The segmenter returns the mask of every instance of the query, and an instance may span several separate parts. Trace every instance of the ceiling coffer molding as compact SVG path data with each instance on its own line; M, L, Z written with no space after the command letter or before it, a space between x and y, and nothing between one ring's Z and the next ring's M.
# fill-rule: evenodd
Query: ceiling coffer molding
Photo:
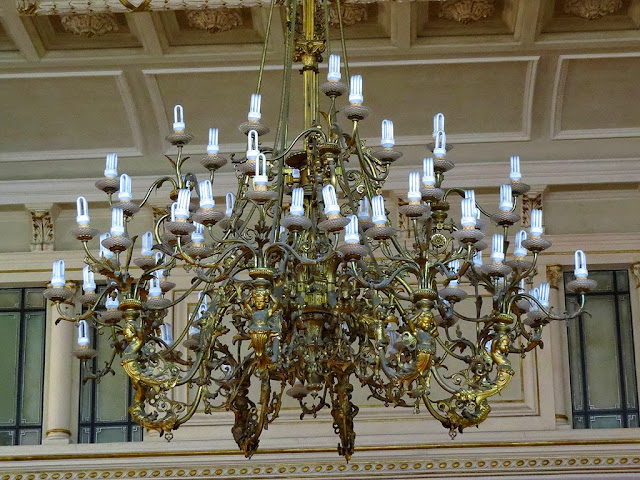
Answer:
M118 23L115 15L108 13L97 13L93 14L83 14L61 15L61 23L65 31L69 33L87 38L99 37L119 30Z
M495 10L495 0L444 0L440 6L438 17L456 21L462 24L468 24L492 16Z
M592 20L617 12L622 6L622 0L564 0L563 7L564 14L565 13Z
M210 33L217 33L229 31L235 28L243 25L243 20L239 9L231 9L227 8L211 9L191 10L186 13L189 25L194 28L207 31Z
M368 16L367 11L367 6L363 3L358 4L350 3L341 3L342 11L342 20L344 26L351 26L360 22L366 21ZM331 4L329 11L329 23L331 27L339 27L339 21L338 6L337 1Z

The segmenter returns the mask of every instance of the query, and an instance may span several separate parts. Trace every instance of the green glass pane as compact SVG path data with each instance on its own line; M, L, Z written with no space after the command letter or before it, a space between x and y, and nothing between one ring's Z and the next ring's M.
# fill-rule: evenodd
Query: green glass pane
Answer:
M604 415L600 416L590 416L590 427L595 429L602 428L622 428L622 419L620 415Z
M576 320L568 322L567 327L568 331L569 347L570 373L573 409L579 411L584 409L583 372L581 357L581 342L579 332L579 322L582 320Z
M45 338L44 339L45 323L45 315L43 311L36 313L29 313L25 315L25 324L24 355L22 393L22 401L21 420L23 424L41 424L42 404L43 372Z
M17 289L0 289L0 308L7 309L5 308L14 309L19 309L21 304L21 290Z
M637 386L635 365L631 309L630 298L627 294L618 296L618 312L619 316L622 354L623 368L623 373L625 381L625 397L627 408L635 408L637 404Z
M143 439L143 429L137 425L132 427L132 433L131 440L134 441L142 441Z
M40 445L40 429L29 429L27 430L21 430L20 435L20 445Z
M634 414L630 414L632 415L628 415L627 419L629 428L636 428L639 426L638 421L638 415Z
M109 374L102 378L100 382L96 385L96 401L95 420L100 422L119 421L125 421L128 417L128 407L127 394L129 387L129 379L123 369L116 364L114 369L115 375ZM110 359L112 350L111 343L111 337L106 334L98 335L98 368L102 368L106 362Z
M82 427L81 429L80 427L79 438L79 443L91 443L91 441L90 428L86 427Z
M623 270L621 271L616 271L616 278L617 288L618 292L624 291L628 291L629 289L629 276L628 271Z
M0 313L0 384L2 387L2 393L0 396L0 425L12 425L16 424L16 401L17 397L19 349L20 321L20 317L19 313Z
M0 446L10 446L15 444L14 441L14 431L0 431Z
M593 291L600 292L612 292L614 287L613 282L613 271L589 271L589 278L594 280L598 283L597 288ZM573 279L573 277L570 278Z
M583 316L584 349L586 360L587 384L589 407L601 409L612 408L620 408L621 404L618 361L616 320L615 313L615 298L612 294L602 296L592 296L587 298L585 310L591 314Z
M117 426L115 427L96 427L96 434L95 443L127 442L127 426Z
M578 417L574 417L573 426L574 429L585 429L586 427L584 417L580 416Z
M25 306L30 309L35 308L40 308L44 309L46 305L44 296L43 295L44 289L25 289Z
M95 383L91 380L84 382L81 376L80 397L80 416L81 422L90 422L92 413L91 412L92 393L92 389Z

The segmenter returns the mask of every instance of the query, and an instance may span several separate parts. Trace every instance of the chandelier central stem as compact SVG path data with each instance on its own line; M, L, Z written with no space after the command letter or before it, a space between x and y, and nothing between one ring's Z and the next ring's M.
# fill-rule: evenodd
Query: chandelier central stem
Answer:
M302 5L302 38L299 39L294 57L294 60L301 60L303 65L302 69L304 89L304 121L305 128L309 128L317 123L318 115L318 62L322 60L321 54L325 48L325 40L321 35L322 29L318 29L316 25L317 15L317 0L303 0Z

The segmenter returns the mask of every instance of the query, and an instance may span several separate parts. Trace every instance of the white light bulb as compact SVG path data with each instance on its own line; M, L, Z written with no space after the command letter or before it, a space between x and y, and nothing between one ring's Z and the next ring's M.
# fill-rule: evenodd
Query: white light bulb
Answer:
M171 346L173 343L173 335L172 328L171 324L167 323L164 323L160 325L161 337L162 341L168 346Z
M250 102L250 110L248 116L248 121L259 121L261 118L261 94L252 94Z
M419 202L422 198L420 190L420 172L410 172L409 177L409 187L407 195L407 199L411 202Z
M518 156L511 156L510 158L511 168L510 173L510 177L511 181L516 182L520 181L521 177L520 166L520 157Z
M385 211L384 201L383 196L379 195L372 198L371 201L373 213L372 220L374 224L379 225L384 225L387 223L387 219Z
M80 320L78 323L78 339L77 341L79 346L84 347L88 346L90 342L88 334L89 334L88 323L84 320Z
M175 209L174 214L175 219L181 219L185 220L189 218L190 212L189 213L191 193L189 188L185 188L179 190Z
M118 174L117 173L117 165L118 157L116 153L111 153L106 156L106 166L104 172L104 176L108 178L117 178Z
M542 210L532 210L531 215L531 220L530 233L532 237L539 237L543 234L542 217Z
M215 202L213 198L212 185L211 181L207 179L199 183L199 189L200 207L203 209L211 209L215 207Z
M435 136L435 144L433 152L436 157L442 158L446 156L446 135L443 130L439 130Z
M118 309L119 305L120 305L118 293L118 290L114 290L113 293L115 296L115 298L112 298L111 294L107 295L106 299L105 300L105 307L110 310L113 309Z
M152 250L153 244L153 235L151 231L146 231L142 236L141 256L152 256L153 254Z
M106 238L110 238L112 236L111 235L108 231L100 236L100 242L99 240L100 248L100 256L103 258L108 259L112 258L114 254L109 250L102 245L102 243Z
M81 196L77 198L77 214L76 221L79 226L85 226L89 225L90 219L88 209L88 204L86 198Z
M527 254L527 250L522 246L522 242L527 239L527 234L525 230L520 230L516 235L514 254L515 257L525 257Z
M435 141L438 131L443 131L445 130L444 126L444 122L445 118L443 113L439 113L434 116L433 121L433 132L432 136Z
M191 234L191 239L193 243L197 243L199 244L203 243L205 239L204 234L204 225L196 222L193 222L195 229Z
M549 308L550 283L542 283L539 288L539 296L538 298L541 304L545 309Z
M501 262L505 259L504 250L504 238L502 234L494 234L492 241L492 247L491 260L494 262Z
M477 251L474 255L472 259L472 264L473 262L474 267L481 267L483 264L482 255L482 251Z
M435 186L436 180L435 178L433 158L423 158L423 174L422 181L423 185L428 186L426 187L431 187Z
M227 217L231 217L232 216L236 198L234 194L230 192L229 191L226 195L226 210L225 212Z
M449 263L448 267L451 272L455 275L458 275L459 270L460 266L460 261L458 260L454 260ZM457 278L450 281L449 285L454 286L458 286L459 282Z
M148 295L153 298L158 298L162 296L162 291L160 285L160 279L156 276L154 275L150 280L149 286L149 290Z
M209 128L209 138L207 148L207 153L210 155L214 155L219 152L218 135L218 128Z
M296 168L292 168L291 175L294 180L295 181L299 181L300 177L300 170Z
M53 263L51 285L55 287L61 287L65 286L65 265L64 260L58 260Z
M329 67L327 77L327 81L337 82L341 80L340 65L340 56L335 54L331 54L329 58Z
M164 254L161 252L156 252L154 258L155 256L155 262L156 266L161 266L164 262ZM164 277L164 269L158 269L160 270L156 270L152 273L159 279L163 279Z
M255 171L255 175L253 180L255 186L266 186L268 182L267 167L267 162L266 157L263 153L259 153L256 160Z
M369 200L367 196L364 196L359 202L358 213L357 215L360 220L365 220L365 221L370 219L370 213Z
M340 212L340 208L338 204L335 189L332 185L327 185L323 187L322 191L324 206L324 211L327 216L332 215L338 215Z
M477 222L475 214L475 206L471 198L466 198L461 201L462 218L461 216L461 225L464 227L475 227Z
M95 292L96 286L94 277L94 273L93 273L87 264L83 269L83 284L82 288L84 293L91 292Z
M304 215L304 190L301 186L292 190L292 201L290 209L290 215L300 216Z
M510 211L513 209L512 192L511 185L505 184L500 186L500 198L499 209L502 211Z
M381 131L382 132L381 137L381 146L387 148L392 148L395 144L394 138L394 134L393 121L384 119L382 122Z
M260 152L259 150L258 135L257 130L252 130L248 132L247 141L247 146L246 157L248 161L256 160Z
M349 101L351 105L359 105L363 103L363 84L361 75L355 75L351 77L350 88Z
M575 261L574 277L578 278L587 278L588 274L586 258L584 251L580 250L576 250L574 255Z
M350 222L345 228L345 234L344 239L346 243L359 244L360 238L358 231L358 217L355 215L351 215L347 218L349 218Z
M180 105L174 105L174 119L173 128L175 133L184 133L185 129L184 116L183 111L183 107Z
M122 209L118 208L112 208L112 222L110 232L112 236L123 236L125 231L124 226L124 214Z
M127 202L132 200L132 185L131 178L126 174L122 174L120 177L120 186L119 190L118 195L119 200L123 202Z
M540 293L539 295L539 290L538 288L534 288L530 290L529 291L529 295L535 299L539 301ZM529 302L531 306L529 311L535 311L539 310L538 304L535 302L531 301Z

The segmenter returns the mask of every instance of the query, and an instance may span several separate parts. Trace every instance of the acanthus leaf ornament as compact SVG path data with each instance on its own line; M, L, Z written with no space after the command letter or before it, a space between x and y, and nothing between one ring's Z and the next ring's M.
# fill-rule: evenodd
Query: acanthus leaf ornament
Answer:
M564 13L592 20L598 19L607 15L617 12L621 8L623 3L622 0L564 0L562 9Z
M463 24L468 24L492 16L495 9L495 0L444 0L439 7L438 17L453 20Z
M187 20L190 26L201 30L205 30L211 33L219 33L229 31L243 25L243 21L240 9L233 9L225 8L213 9L205 8L207 9L189 10L186 12Z

